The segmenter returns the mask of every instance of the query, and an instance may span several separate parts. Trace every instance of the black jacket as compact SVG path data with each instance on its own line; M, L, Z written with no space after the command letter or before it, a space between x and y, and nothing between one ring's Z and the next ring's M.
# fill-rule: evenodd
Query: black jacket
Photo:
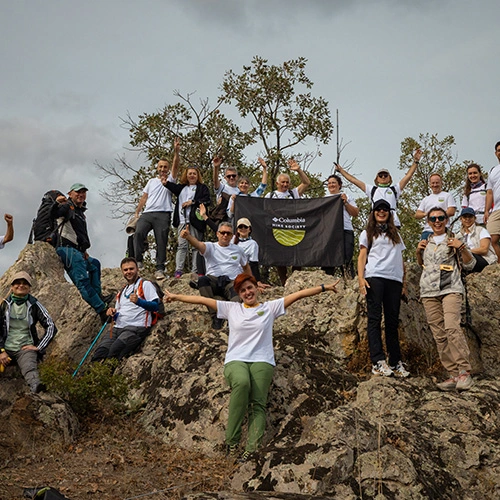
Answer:
M209 188L204 184L197 184L194 198L191 207L189 221L190 225L202 232L205 232L206 226L206 222L197 218L196 215L196 210L202 202L207 208L211 202ZM188 184L179 184L168 181L165 186L168 189L178 197L175 205L173 221L173 226L177 228L180 223L180 218L179 211L181 208L179 205L179 195L183 188Z
M60 204L56 211L56 216L58 219L58 224L62 223L60 231L60 240L58 246L69 246L77 249L84 253L91 245L87 228L85 212L87 210L85 202L82 207L77 207L70 198L66 203Z
M51 317L43 305L33 296L29 295L27 302L28 310L28 324L31 337L32 337L33 345L37 346L39 350L42 354L56 333L57 329ZM1 323L0 334L0 348L4 348L9 329L10 311L13 302L10 295L0 304L0 319ZM37 322L41 324L45 330L44 335L40 340L38 336L36 326Z

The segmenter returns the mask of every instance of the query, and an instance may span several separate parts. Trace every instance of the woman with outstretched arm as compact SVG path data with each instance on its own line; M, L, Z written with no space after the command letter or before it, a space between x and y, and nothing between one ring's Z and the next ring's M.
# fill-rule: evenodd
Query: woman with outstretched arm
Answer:
M207 306L217 311L217 318L228 320L229 326L228 348L225 359L224 376L231 389L228 422L226 430L226 445L228 455L237 457L244 417L248 414L248 436L245 450L238 461L245 462L259 446L265 430L267 396L274 372L275 362L273 344L273 328L274 320L283 315L288 307L298 300L327 291L336 292L337 281L332 284L324 284L296 292L279 299L261 303L256 279L251 274L239 274L234 281L234 288L242 302L221 301L201 296L181 295L165 292L164 301L169 302L176 301Z

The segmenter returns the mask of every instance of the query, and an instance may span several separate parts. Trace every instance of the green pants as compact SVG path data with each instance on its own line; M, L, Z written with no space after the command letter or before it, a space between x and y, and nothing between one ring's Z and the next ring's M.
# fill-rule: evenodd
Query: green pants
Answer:
M266 408L268 392L274 372L274 366L264 362L250 362L232 361L224 366L224 376L231 389L228 422L226 432L226 443L231 446L239 443L241 436L243 420L248 411L248 437L245 451L254 452L260 444L264 433L266 422Z

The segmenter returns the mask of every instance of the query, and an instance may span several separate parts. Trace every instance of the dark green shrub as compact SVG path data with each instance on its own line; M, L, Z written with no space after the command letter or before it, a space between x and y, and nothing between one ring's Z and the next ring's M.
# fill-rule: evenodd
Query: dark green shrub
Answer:
M96 413L103 417L125 413L125 403L130 385L126 378L122 375L113 373L119 362L115 360L107 360L103 363L91 363L84 372L80 372L76 377L72 377L75 367L71 362L50 358L40 365L40 373L42 381L46 386L48 390L58 395L67 402L78 416L85 417Z

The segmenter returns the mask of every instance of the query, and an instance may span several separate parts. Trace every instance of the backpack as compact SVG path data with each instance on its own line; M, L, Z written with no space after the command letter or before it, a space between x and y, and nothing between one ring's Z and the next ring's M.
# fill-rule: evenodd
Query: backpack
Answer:
M294 193L292 189L289 189L288 192L291 198L294 199L295 199ZM277 197L277 196L274 189L271 193L270 198Z
M370 200L372 203L373 205L373 197L375 193L375 191L381 186L376 186L376 185L372 187L372 188L370 196ZM391 185L390 188L393 192L396 200L396 207L397 205L397 194L396 189L394 185Z
M228 219L227 214L227 210L231 196L228 193L222 192L220 196L222 200L212 208L208 213L209 218L218 226L220 222L227 221Z
M42 488L25 488L23 492L23 497L32 499L33 500L69 500L67 496L62 495L59 491L50 487L44 487Z
M58 246L59 234L59 226L57 226L56 221L55 211L58 205L56 201L58 196L64 196L64 194L57 190L52 190L47 192L43 195L41 203L38 209L37 214L33 221L28 243L31 244L35 241L42 241L50 243L54 247Z
M151 312L152 316L152 321L151 326L155 325L157 322L165 317L165 308L163 300L164 295L163 291L160 286L156 281L152 280L147 280L154 286L157 294L159 298L159 306L158 311ZM145 280L141 277L137 290L137 294L140 298L145 300L145 296L143 288L143 283ZM125 285L122 289L117 295L117 301L119 300L122 293L128 285Z

